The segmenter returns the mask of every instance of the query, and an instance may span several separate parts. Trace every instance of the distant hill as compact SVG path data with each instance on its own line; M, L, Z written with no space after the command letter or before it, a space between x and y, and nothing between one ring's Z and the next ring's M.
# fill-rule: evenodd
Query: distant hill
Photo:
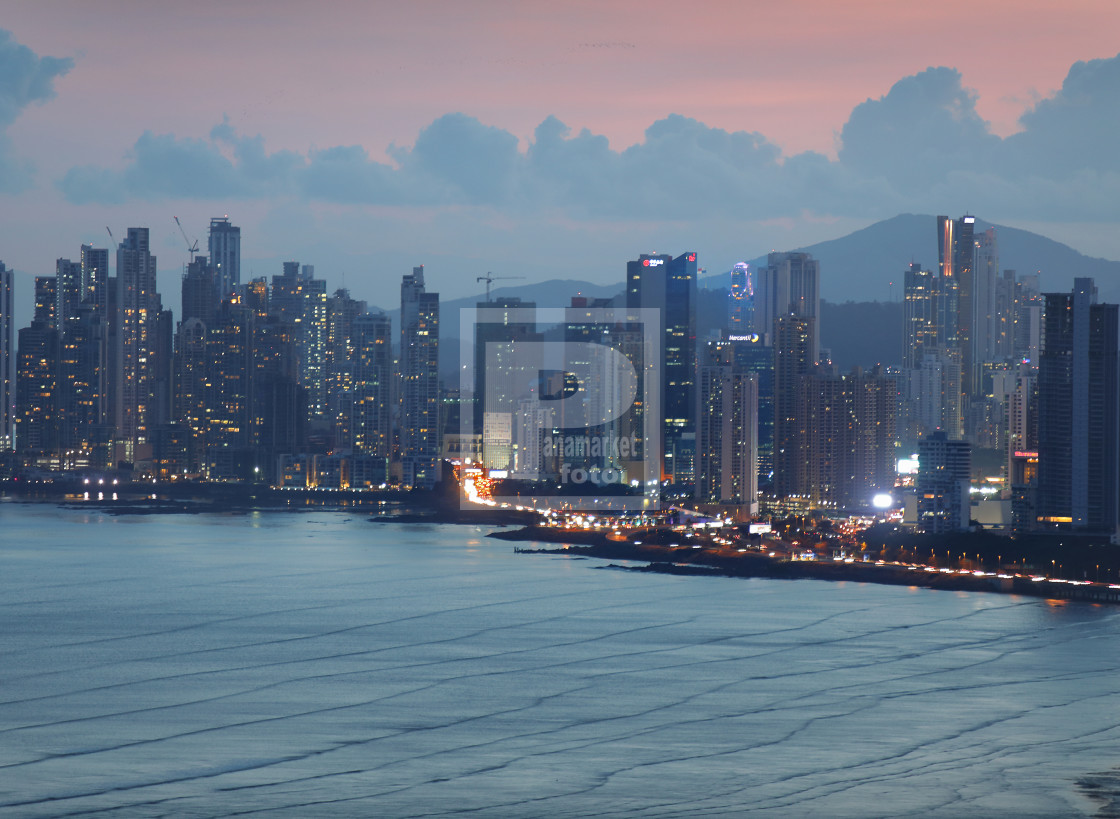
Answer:
M901 276L910 262L917 262L927 269L936 269L938 258L935 215L902 214L876 223L840 238L790 250L808 251L821 262L821 282L822 298L838 303L846 301L901 301ZM993 224L977 217L977 232L996 227L1001 269L1014 269L1020 274L1040 272L1043 291L1063 291L1072 287L1073 278L1086 276L1095 278L1102 301L1120 302L1120 262L1086 256L1064 244L1026 230ZM730 277L727 273L703 279L702 287L730 287ZM752 268L767 262L764 254L749 262ZM962 214L949 214L957 219Z
M913 260L928 269L937 269L936 216L902 214L836 239L794 249L812 253L821 263L822 312L821 345L831 350L834 362L844 371L855 365L898 364L901 356L902 280L904 271ZM1022 229L996 225L1001 269L1014 269L1020 274L1040 272L1043 291L1068 291L1074 277L1087 276L1095 279L1102 301L1120 302L1120 262L1086 256L1062 243ZM492 295L534 301L540 306L566 306L578 292L589 297L617 297L624 291L620 262L619 280L607 283L557 279L523 286L495 288ZM473 308L484 296L476 296L441 303L441 373L447 379L455 379L458 366L459 317L461 308ZM730 287L729 272L701 279L698 309L698 338L705 338L725 317L720 288ZM993 225L977 217L977 233ZM766 263L766 255L750 261L752 268ZM391 310L395 325L399 328L399 310Z

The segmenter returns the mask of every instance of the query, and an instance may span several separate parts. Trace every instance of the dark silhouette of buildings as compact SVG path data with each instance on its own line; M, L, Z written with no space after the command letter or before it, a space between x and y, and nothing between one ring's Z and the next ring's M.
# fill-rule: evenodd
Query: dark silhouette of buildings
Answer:
M1112 534L1117 528L1118 481L1117 440L1120 433L1117 388L1118 306L1096 303L1096 289L1091 279L1077 278L1070 294L1047 293L1045 299L1042 352L1038 372L1038 472L1037 515L1044 526L1066 526L1075 529Z
M677 256L642 254L638 260L627 262L626 305L628 309L659 309L662 317L662 340L659 359L662 363L660 382L662 421L662 480L688 487L694 482L696 391L696 302L697 264L695 251Z

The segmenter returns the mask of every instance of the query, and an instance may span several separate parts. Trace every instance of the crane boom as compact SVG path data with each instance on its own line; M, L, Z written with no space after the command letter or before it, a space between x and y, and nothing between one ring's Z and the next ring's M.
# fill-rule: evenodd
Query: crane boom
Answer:
M486 282L486 301L490 302L490 295L491 283L496 280L505 279L524 279L524 276L492 276L492 274L488 272L485 276L480 276L476 278L476 282Z
M177 216L172 216L179 229L187 245L191 263L194 261L194 255L198 250L198 240L196 239L192 242L188 237L179 219Z

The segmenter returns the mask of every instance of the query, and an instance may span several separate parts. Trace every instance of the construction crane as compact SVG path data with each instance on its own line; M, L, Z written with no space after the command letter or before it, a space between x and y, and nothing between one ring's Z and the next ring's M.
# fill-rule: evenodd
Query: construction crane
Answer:
M106 229L111 240L110 247L115 243L115 238L114 238L110 228L106 225Z
M196 239L192 242L188 237L179 219L177 216L172 216L179 229L187 245L188 251L190 255L190 262L193 263L194 259L194 254L198 252L198 240Z
M490 297L491 283L496 280L505 279L524 279L524 276L499 276L495 277L489 272L484 276L477 277L476 281L481 282L486 281L486 301L490 302Z

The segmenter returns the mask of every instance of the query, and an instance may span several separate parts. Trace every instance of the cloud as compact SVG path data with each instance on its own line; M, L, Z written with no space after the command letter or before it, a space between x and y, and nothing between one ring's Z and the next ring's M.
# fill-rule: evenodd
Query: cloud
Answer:
M985 166L1001 140L989 132L988 125L976 112L974 94L962 87L960 72L949 68L932 68L894 83L886 95L876 100L869 99L855 108L841 131L839 159L844 166L866 177L884 177L901 191L912 192L937 183L953 170L968 165Z
M440 117L420 133L411 152L402 156L404 173L445 183L468 202L474 204L500 205L509 203L515 192L518 174L523 161L518 151L518 140L512 133L484 124L459 112Z
M290 192L294 183L292 175L307 166L304 159L291 152L265 153L262 137L240 137L225 121L213 129L207 139L178 138L170 134L155 134L149 131L141 135L126 156L128 161L124 169L118 171L92 166L73 167L59 182L59 187L70 201L77 204L92 203L120 203L130 198L237 199L271 196Z
M1116 148L1116 138L1120 130L1120 55L1114 58L1079 62L1072 66L1060 89L1054 96L1039 101L1019 119L1024 130L1006 139L1011 161L1021 171L1028 168L1043 176L1053 178L1081 170L1120 171L1120 153Z
M894 83L883 96L857 104L839 134L837 159L810 152L787 157L759 131L726 131L675 113L653 122L637 144L616 151L603 136L584 129L575 133L556 117L545 118L524 151L515 135L460 112L441 116L421 131L412 146L389 146L389 161L377 161L361 145L337 146L305 152L268 152L263 136L242 136L226 119L201 139L146 132L134 144L122 169L74 168L59 183L72 202L118 202L128 198L248 199L266 197L365 206L436 208L458 213L477 208L482 218L526 223L529 217L597 224L611 222L693 225L796 218L879 218L905 211L965 208L1004 219L1110 219L1120 215L1120 159L1111 142L1120 127L1120 57L1073 65L1059 93L1039 101L1022 117L1023 131L1005 139L994 135L976 109L976 99L955 69L935 66Z
M54 96L54 79L66 74L74 65L70 58L40 57L29 48L16 42L9 31L0 28L0 193L15 193L26 189L31 183L33 168L29 163L14 156L11 143L4 132L30 104L46 102Z
M1120 55L1113 58L1075 63L1057 94L1039 101L1021 117L1022 131L1003 139L994 136L976 112L974 95L962 87L960 73L948 68L932 68L896 83L884 97L858 105L840 134L839 163L863 179L879 177L893 194L908 203L902 209L938 209L955 205L1003 219L1067 220L1106 220L1120 217L1120 164L1114 137L1120 124Z

